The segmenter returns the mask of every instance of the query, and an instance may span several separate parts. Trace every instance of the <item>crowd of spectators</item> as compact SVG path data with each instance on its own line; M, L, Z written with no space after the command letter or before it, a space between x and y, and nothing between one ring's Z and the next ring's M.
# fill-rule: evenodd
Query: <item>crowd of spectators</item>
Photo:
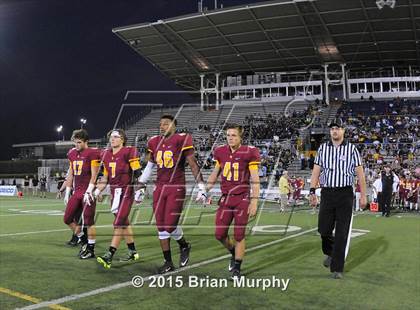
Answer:
M368 105L366 102L354 103L345 103L338 112L338 114L346 124L346 135L349 141L356 144L361 152L367 166L373 168L378 165L391 161L396 165L405 166L420 156L420 133L419 129L420 102L418 101L397 98L388 102L380 102L370 101Z

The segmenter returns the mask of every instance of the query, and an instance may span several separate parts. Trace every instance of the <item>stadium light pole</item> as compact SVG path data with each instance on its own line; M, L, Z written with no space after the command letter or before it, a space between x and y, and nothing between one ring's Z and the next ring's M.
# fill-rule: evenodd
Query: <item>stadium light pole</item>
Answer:
M63 133L62 139L64 142L64 136L63 127L64 126L60 125L56 128L56 130L59 136L59 140L60 140L60 136L62 136L59 134Z
M83 129L83 126L87 123L87 119L83 118L81 118L80 121L81 125L81 129Z

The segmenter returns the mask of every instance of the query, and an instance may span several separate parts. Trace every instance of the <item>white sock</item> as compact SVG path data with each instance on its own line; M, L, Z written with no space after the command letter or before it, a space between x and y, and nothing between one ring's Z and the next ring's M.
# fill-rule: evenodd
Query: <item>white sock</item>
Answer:
M94 239L88 239L88 244L95 244L96 242L96 240Z

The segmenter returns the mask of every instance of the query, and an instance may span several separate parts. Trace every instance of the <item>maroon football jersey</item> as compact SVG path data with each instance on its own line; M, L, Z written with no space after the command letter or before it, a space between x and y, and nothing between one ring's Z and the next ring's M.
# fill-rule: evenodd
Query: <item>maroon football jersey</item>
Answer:
M100 150L96 148L87 148L79 152L74 148L68 152L67 156L69 160L70 168L72 170L73 178L73 189L76 191L85 191L89 184L91 177L91 167L99 167L100 163Z
M250 169L254 169L258 170L258 166L260 162L260 157L259 150L253 146L241 145L233 154L228 144L218 147L214 151L214 159L221 169L221 190L223 194L228 194L235 195L250 192Z
M108 149L104 150L102 158L103 158L104 175L108 175L108 182L111 188L112 193L115 188L125 188L133 184L133 171L139 169L140 169L140 165L138 153L136 147L123 147L116 153L114 155L112 149Z
M185 184L185 171L186 157L194 154L192 136L184 133L176 133L168 138L161 136L153 136L148 142L148 149L151 154L151 161L157 165L157 184L165 184L169 183L174 184Z

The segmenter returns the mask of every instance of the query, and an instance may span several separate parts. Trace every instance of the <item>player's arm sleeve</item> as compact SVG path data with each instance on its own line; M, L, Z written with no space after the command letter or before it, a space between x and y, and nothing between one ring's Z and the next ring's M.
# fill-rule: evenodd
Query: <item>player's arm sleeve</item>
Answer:
M73 167L73 163L69 158L69 172L73 175L74 174Z
M215 167L220 168L221 166L220 157L219 159L218 153L218 149L216 148L213 153L213 160Z
M90 182L91 184L95 184L97 180L97 178L100 168L101 163L100 156L100 152L99 150L95 150L92 154L91 159L91 178Z
M155 166L154 162L148 161L146 167L142 173L139 179L137 180L141 183L146 184L148 181L151 175L152 175L153 169Z
M134 171L140 171L141 166L140 161L140 160L137 149L134 147L133 146L130 150L129 157L129 162L130 168Z
M259 167L260 162L261 164L260 155L258 148L252 148L251 153L250 160L248 165L249 171L256 170L258 171Z
M155 160L154 159L155 155L154 157L154 149L153 142L152 138L148 141L147 145L148 157L147 155L148 161L149 161L155 164L156 164Z
M99 152L95 153L91 160L91 168L96 168L96 170L99 166L100 168L101 161L100 157L100 153Z
M189 156L194 154L193 140L191 135L190 134L186 134L185 137L181 151L183 152L185 156Z

